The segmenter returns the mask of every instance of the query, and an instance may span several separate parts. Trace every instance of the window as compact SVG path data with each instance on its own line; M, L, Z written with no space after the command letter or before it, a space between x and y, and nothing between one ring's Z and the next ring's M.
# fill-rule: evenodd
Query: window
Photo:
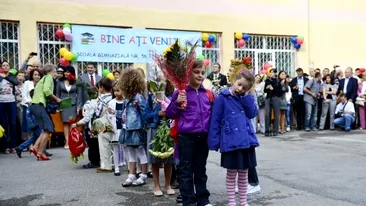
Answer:
M38 40L39 50L39 55L41 63L44 64L48 63L56 65L59 64L60 56L59 52L60 48L65 47L72 51L71 43L63 39L59 39L55 36L55 32L58 28L62 28L62 24L39 23L38 26L38 34L39 42ZM124 69L132 64L130 63L116 63L104 62L96 63L98 69L97 73L101 74L102 69L108 69L112 71L116 68ZM77 62L72 65L76 68L77 75L80 75L87 72L87 62Z
M238 40L234 39L235 43L235 58L242 58L248 56L252 58L253 65L257 74L266 62L271 61L274 66L278 71L282 70L286 71L289 75L293 75L295 72L295 66L296 52L291 41L290 36L270 36L252 35L250 39L246 43L245 48L241 48L237 45L237 41Z
M206 59L209 59L211 63L211 65L215 63L220 63L221 60L220 53L221 34L216 33L217 40L213 43L211 48L207 48L203 46L202 51L202 53ZM202 43L203 45L205 44L203 43ZM209 70L208 73L210 72Z
M11 22L0 22L0 51L1 57L0 61L8 61L10 65L10 68L19 68L19 23Z

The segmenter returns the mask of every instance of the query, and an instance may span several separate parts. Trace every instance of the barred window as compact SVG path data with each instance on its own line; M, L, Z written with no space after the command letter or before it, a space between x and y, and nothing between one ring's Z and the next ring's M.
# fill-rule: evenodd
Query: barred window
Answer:
M59 64L60 56L59 52L60 48L65 47L72 51L72 44L64 39L60 39L55 36L55 32L58 28L62 28L62 24L38 23L38 35L39 57L42 64L50 63L55 65ZM97 66L97 73L101 74L102 69L108 69L111 71L117 68L123 69L131 65L133 63L118 63L104 62L95 63ZM76 68L77 75L81 75L87 72L87 66L88 62L77 62L72 65Z
M11 22L0 22L0 52L1 56L0 57L0 61L5 61L9 62L10 69L11 68L19 68L19 23Z
M221 49L220 50L221 40L221 34L217 33L216 34L217 40L214 42L213 43L211 48L207 48L203 46L202 49L202 53L206 59L209 59L211 63L211 65L215 63L220 63L221 59L220 53Z
M235 58L242 58L248 56L252 58L253 65L257 74L266 62L271 61L277 70L282 70L286 71L290 75L294 75L295 71L296 59L296 51L293 47L291 40L289 36L270 36L256 35L252 35L250 39L246 43L245 48L240 48L237 43L237 41L234 37L235 45Z

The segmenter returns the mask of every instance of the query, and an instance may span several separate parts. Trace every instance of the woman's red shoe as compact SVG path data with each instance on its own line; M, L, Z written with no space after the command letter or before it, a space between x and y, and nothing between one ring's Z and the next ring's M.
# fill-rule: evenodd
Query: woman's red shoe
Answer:
M45 161L52 160L45 155L43 153L42 155L38 154L37 157L38 162L39 160L44 161Z

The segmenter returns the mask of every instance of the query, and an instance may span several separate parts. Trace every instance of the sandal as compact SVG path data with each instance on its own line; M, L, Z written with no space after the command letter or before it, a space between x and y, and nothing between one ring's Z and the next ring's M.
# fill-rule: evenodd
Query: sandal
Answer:
M133 185L133 181L136 179L135 176L136 175L129 174L127 179L126 179L124 183L122 183L122 187L129 187Z
M136 181L131 184L134 186L141 186L146 184L146 178L141 176L136 180Z

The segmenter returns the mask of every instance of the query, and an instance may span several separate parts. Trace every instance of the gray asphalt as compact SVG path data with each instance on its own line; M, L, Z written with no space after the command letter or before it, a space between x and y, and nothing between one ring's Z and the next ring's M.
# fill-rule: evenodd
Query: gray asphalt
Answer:
M261 147L257 149L258 171L262 193L249 196L250 206L345 206L366 205L366 132L358 130L347 133L340 131L332 132L328 131L307 133L291 132L278 137L267 137L259 136ZM166 196L157 198L152 195L152 179L146 186L135 188L122 188L121 183L126 177L126 171L120 177L116 177L111 174L98 174L93 170L86 170L81 168L82 163L87 163L87 159L82 159L77 165L69 160L69 152L60 148L48 150L54 154L53 160L48 162L39 162L32 156L23 152L23 158L19 159L14 155L0 155L0 206L29 206L37 205L50 206L73 205L89 205L160 206L169 206L176 205L175 198ZM209 178L208 184L213 205L220 206L226 205L225 184L225 170L219 167L220 154L216 152L211 152L208 159L207 171Z

